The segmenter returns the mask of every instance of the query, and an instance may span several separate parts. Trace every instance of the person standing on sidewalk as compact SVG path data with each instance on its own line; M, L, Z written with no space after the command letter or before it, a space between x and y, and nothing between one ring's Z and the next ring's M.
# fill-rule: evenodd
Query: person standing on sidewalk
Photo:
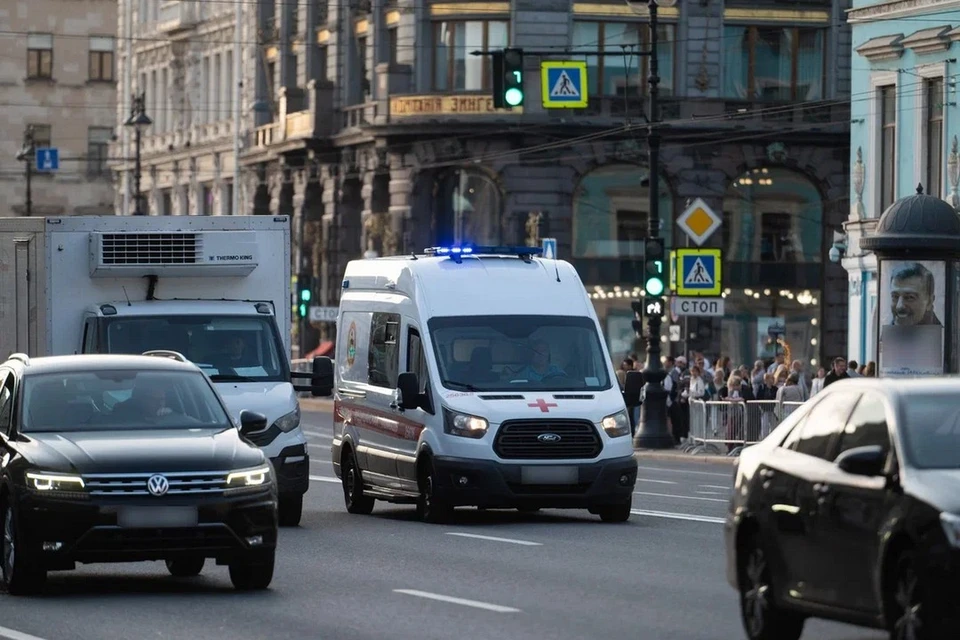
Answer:
M847 371L847 362L845 358L841 357L836 357L833 362L833 367L830 373L824 379L823 387L825 388L834 382L844 379L849 379L850 377Z

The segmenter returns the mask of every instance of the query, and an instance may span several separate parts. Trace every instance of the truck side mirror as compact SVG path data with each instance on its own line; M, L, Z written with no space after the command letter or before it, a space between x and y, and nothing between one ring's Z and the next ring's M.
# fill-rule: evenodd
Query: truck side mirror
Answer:
M396 403L399 408L405 410L412 410L420 407L420 387L417 374L412 372L399 373L397 386L398 398Z
M334 383L334 375L333 360L325 356L314 357L312 365L311 393L313 397L326 396L331 396Z
M640 402L640 395L644 382L644 378L642 373L638 371L627 371L625 375L624 387L622 392L625 404L629 407L639 406Z

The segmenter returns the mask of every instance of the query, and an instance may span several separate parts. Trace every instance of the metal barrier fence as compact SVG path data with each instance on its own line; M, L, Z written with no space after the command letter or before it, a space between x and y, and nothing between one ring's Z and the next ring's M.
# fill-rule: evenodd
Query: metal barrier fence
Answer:
M744 446L757 443L767 436L782 420L803 403L797 402L728 400L724 401L711 401L693 400L689 402L690 420L690 430L688 438L682 450L691 454L737 455Z

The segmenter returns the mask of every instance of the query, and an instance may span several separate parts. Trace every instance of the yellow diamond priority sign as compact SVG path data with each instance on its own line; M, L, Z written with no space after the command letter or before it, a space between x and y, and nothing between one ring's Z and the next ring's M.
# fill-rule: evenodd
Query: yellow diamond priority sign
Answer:
M701 246L721 226L722 221L701 198L697 198L684 212L677 220L678 225L696 245Z

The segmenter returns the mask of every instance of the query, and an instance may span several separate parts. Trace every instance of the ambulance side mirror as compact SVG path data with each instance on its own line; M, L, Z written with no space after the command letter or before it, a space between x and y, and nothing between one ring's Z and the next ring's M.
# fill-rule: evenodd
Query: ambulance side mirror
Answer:
M625 404L629 407L639 406L641 391L644 383L643 374L638 371L628 371L625 375L624 387L622 392Z
M417 409L420 405L420 386L417 374L412 372L399 373L397 385L397 398L395 402L397 408L404 410L410 410Z

